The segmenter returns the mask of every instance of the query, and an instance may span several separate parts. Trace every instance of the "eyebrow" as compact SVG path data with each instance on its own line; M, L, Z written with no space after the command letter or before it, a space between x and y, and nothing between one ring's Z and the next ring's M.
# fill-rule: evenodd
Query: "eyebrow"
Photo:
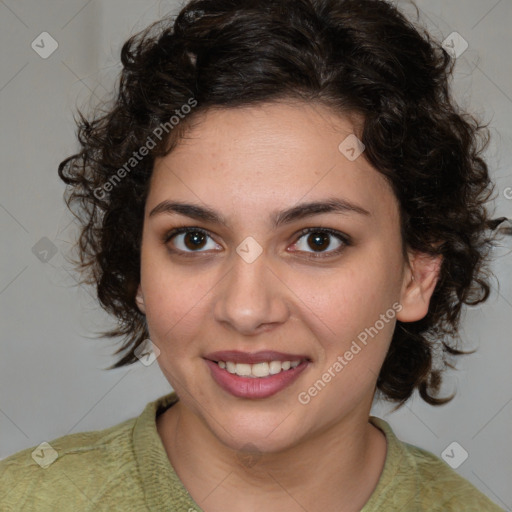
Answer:
M326 200L303 203L299 204L288 209L273 213L271 217L271 221L274 228L308 217L325 213L333 213L344 214L355 213L366 216L371 216L370 212L362 207L340 198L330 198ZM206 222L220 224L228 228L228 222L221 214L210 208L183 202L165 200L150 211L149 217L159 214L170 214L175 213Z

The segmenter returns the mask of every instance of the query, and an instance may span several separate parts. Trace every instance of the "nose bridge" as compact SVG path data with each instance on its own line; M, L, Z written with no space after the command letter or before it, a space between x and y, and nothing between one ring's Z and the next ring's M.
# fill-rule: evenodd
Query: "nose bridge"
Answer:
M236 253L233 253L232 266L226 277L217 297L215 307L215 316L218 321L229 324L238 331L248 333L257 330L262 324L277 323L285 320L287 312L285 300L282 294L282 285L270 268L262 248L252 240L246 240L237 247Z

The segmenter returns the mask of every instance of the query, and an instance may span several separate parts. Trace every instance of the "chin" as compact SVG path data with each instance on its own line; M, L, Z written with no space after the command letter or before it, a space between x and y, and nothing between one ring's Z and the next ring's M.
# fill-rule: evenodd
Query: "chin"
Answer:
M255 415L238 415L230 417L219 418L219 421L208 425L215 436L226 446L237 451L250 453L276 453L287 449L296 444L298 434L295 426L283 421L286 415L282 418L276 420L275 413L271 421L266 421L265 417L260 413L256 418Z

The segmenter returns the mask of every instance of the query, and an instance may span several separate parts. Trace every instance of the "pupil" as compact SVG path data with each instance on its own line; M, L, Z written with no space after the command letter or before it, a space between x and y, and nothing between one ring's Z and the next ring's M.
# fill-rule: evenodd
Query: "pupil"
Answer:
M311 248L318 249L324 249L329 246L328 240L326 244L327 237L328 238L326 234L322 233L316 233L309 236L314 240L315 247ZM323 239L323 244L322 242Z
M192 249L201 248L205 237L203 233L197 232L188 232L185 238L185 243L189 249ZM192 242L190 246L187 242L192 239Z

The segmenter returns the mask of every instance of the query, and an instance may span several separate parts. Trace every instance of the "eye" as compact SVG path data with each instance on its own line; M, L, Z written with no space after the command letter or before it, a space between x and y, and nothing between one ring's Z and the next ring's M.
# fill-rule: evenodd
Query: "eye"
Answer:
M192 227L183 227L174 229L165 235L164 242L166 244L170 242L174 238L177 240L172 244L177 248L177 252L182 252L186 253L195 252L204 252L198 250L205 248L207 239L211 237L206 231L200 228ZM213 242L212 247L206 247L206 249L214 249L219 246Z
M297 248L291 252L305 252L311 254L307 257L326 257L338 254L347 246L351 246L351 240L349 236L337 231L327 228L305 228L299 232L299 240L292 245ZM195 227L180 227L172 230L164 236L163 243L168 244L171 240L176 239L171 244L175 247L169 249L173 252L182 253L185 255L204 252L208 249L222 248L214 242L208 248L208 238L212 238L206 230ZM332 246L332 238L338 239L338 246L327 251L325 250ZM306 243L299 243L301 238L305 238ZM314 250L311 252L307 250L308 247Z
M312 248L313 250L309 257L325 257L338 254L347 246L351 245L350 237L339 232L328 228L305 228L299 233L300 235L299 240L305 237L305 243L295 242L294 246L298 248L299 251L310 252L306 248ZM338 243L337 247L332 248L332 239L333 237L337 239ZM327 250L330 246L331 250L327 251Z

